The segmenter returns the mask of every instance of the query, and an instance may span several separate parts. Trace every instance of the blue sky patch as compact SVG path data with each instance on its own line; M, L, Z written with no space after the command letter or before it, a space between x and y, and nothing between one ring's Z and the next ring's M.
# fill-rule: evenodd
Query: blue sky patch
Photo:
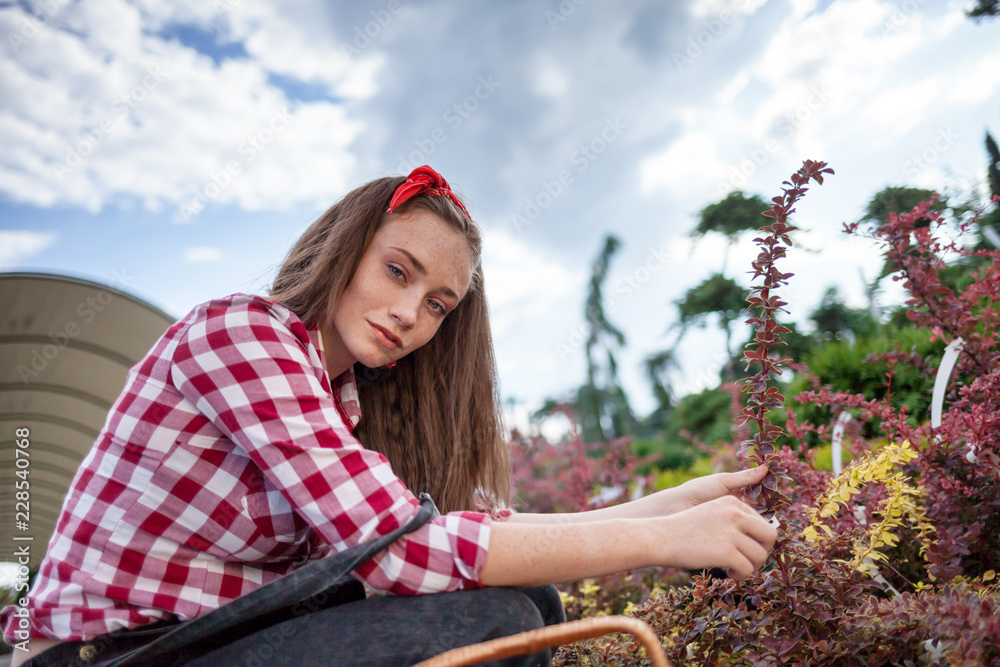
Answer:
M216 65L227 59L245 59L248 55L241 42L234 42L222 43L218 32L208 30L192 25L173 24L160 31L158 35L167 40L175 39L184 45L212 58Z

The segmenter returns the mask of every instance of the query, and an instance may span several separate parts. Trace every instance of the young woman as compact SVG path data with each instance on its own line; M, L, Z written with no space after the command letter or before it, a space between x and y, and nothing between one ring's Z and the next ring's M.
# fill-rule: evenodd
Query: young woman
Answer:
M311 226L291 250L266 297L236 294L201 304L167 331L143 360L134 366L91 452L80 465L28 600L29 652L16 651L13 665L114 664L115 658L146 649L129 664L251 665L410 664L452 648L564 620L554 583L645 566L724 567L738 580L762 565L777 532L740 499L740 489L763 478L764 469L709 476L611 509L568 515L513 514L501 508L508 492L508 470L476 224L443 178L426 165L403 177L377 179L352 191ZM24 620L9 606L2 614L5 641L12 642ZM546 653L503 664L548 664ZM355 575L327 588L327 580L350 571ZM366 595L358 580L387 595Z

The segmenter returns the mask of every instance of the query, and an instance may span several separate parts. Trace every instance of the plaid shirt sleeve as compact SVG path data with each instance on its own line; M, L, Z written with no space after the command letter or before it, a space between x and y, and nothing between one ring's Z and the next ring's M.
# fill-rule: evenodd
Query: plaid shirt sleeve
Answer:
M179 392L245 453L307 523L337 551L392 531L417 514L419 502L395 475L386 457L365 447L353 436L332 394L322 358L317 356L304 324L286 308L260 297L247 297L241 302L205 303L177 337L169 379ZM372 588L398 594L432 593L480 586L479 577L489 543L491 516L476 512L454 512L438 517L418 530L396 541L391 547L355 571Z

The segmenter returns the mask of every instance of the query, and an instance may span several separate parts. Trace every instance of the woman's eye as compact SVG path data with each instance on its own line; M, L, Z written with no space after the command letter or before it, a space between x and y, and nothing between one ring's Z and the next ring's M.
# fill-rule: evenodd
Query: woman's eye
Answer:
M432 309L436 310L441 314L446 314L446 309L443 304L432 300L427 302L431 305Z
M390 270L394 276L400 278L404 278L405 274L397 267L392 265L389 265Z

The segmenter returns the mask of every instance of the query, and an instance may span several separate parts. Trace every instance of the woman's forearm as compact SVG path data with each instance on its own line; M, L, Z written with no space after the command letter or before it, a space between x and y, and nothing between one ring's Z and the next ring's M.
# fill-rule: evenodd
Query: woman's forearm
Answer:
M649 566L693 568L725 567L735 579L745 578L763 563L777 536L776 530L751 508L734 497L725 496L673 514L648 518L609 518L582 521L582 515L550 515L550 522L538 521L538 515L528 521L493 522L486 560L480 572L480 582L489 586L531 586L557 583ZM597 516L597 511L585 515Z
M666 516L689 509L697 505L727 495L739 494L740 490L760 482L768 472L766 465L737 472L719 473L690 480L679 486L659 491L627 503L592 511L560 514L512 514L508 521L515 523L548 524L552 523L567 524L619 519L640 519Z
M648 564L649 558L646 542L649 538L650 528L646 523L627 519L579 520L583 516L597 513L589 512L575 515L532 515L536 518L577 517L560 522L497 522L492 524L490 544L485 564L480 573L481 583L491 586L536 586L597 576L635 568ZM621 548L623 543L630 544L628 549Z
M629 502L600 509L574 513L545 514L527 513L515 513L510 516L507 523L542 524L563 524L580 523L618 519L634 519L649 518L670 514L679 494L676 488L672 488Z

